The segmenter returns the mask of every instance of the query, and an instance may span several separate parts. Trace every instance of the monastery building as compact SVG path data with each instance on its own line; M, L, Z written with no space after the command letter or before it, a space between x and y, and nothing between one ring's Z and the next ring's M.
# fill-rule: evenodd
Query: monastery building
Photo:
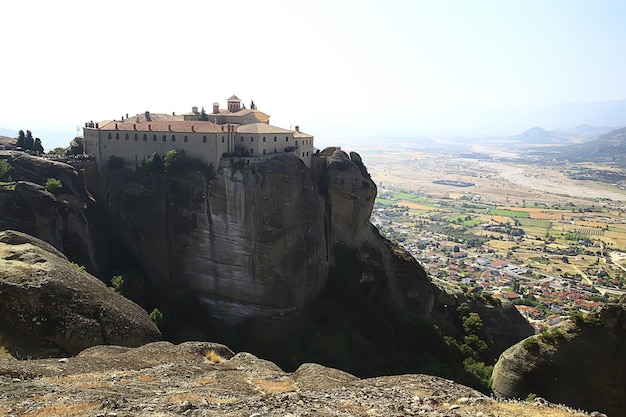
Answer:
M162 156L172 149L183 149L187 156L217 167L221 158L234 156L257 158L267 157L279 153L294 153L310 168L314 147L313 135L302 133L297 125L293 131L269 125L270 116L258 110L252 101L251 109L242 108L241 100L234 95L227 100L227 109L220 109L219 103L214 103L212 112L198 111L198 107L193 107L191 112L183 115L154 113L147 112L117 120L84 123L84 152L94 155L100 166L106 163L112 155L125 159L127 166L134 166L147 159L155 152Z

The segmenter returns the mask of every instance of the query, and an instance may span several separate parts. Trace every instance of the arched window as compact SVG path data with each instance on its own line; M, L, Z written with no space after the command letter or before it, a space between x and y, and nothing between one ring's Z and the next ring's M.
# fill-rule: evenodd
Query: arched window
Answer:
M137 141L138 141L138 135L136 132L134 135L134 140Z
M188 138L186 135L184 138L184 142L187 143L188 142Z
M289 139L289 138L287 135L286 140L287 143Z
M147 134L143 134L143 141L147 141Z
M263 137L262 141L263 139L263 142L266 142L266 137Z
M153 141L156 141L157 140L157 136L155 133L153 136Z
M207 142L207 137L205 136L204 135L202 139L204 144L205 143Z
M116 135L115 139L118 140L119 140L119 133L116 133Z
M221 139L221 140L223 144L225 140L223 135Z
M162 141L165 142L166 142L166 135L163 135L162 137Z
M108 139L111 139L112 137L110 131L108 134Z
M125 140L129 140L129 135L127 132L125 135Z
M298 146L298 142L296 139L295 144L295 146Z
M175 143L176 139L175 135L172 135L171 140L173 143L174 141Z
M275 143L277 141L277 137L275 135L274 140Z

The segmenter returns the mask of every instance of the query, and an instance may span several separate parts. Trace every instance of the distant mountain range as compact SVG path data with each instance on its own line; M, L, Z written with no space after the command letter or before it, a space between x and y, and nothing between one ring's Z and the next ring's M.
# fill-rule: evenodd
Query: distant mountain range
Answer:
M536 145L559 144L563 144L582 143L592 141L615 129L607 126L593 126L584 124L567 129L559 129L549 131L539 127L533 127L518 135L510 137L518 145Z
M596 139L590 141L562 146L553 146L538 148L531 151L536 155L553 158L560 160L569 160L573 162L611 162L626 167L626 128L622 128L611 131L600 136ZM529 136L535 135L535 137L542 136L539 132L532 132Z

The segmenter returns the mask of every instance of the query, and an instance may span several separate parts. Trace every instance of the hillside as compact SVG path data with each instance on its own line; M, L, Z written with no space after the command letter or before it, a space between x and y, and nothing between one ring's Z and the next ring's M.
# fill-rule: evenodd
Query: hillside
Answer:
M614 130L599 137L598 139L584 143L549 149L545 150L548 156L552 158L555 157L562 160L569 160L573 162L609 162L614 163L620 166L626 166L626 128Z

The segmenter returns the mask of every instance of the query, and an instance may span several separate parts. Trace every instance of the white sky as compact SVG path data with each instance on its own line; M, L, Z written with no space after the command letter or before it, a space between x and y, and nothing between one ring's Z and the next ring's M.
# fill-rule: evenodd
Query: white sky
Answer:
M4 1L0 7L2 65L0 71L0 128L31 129L37 137L37 129L68 132L68 140L56 145L43 138L45 147L65 146L85 121L111 119L143 112L188 112L194 104L209 111L216 100L224 107L229 96L236 93L248 107L253 99L260 110L272 115L272 124L286 128L297 125L323 142L362 135L377 136L502 129L497 120L502 111L567 102L614 100L626 99L626 2L621 0L503 0L484 1L418 0L218 1L63 1Z

